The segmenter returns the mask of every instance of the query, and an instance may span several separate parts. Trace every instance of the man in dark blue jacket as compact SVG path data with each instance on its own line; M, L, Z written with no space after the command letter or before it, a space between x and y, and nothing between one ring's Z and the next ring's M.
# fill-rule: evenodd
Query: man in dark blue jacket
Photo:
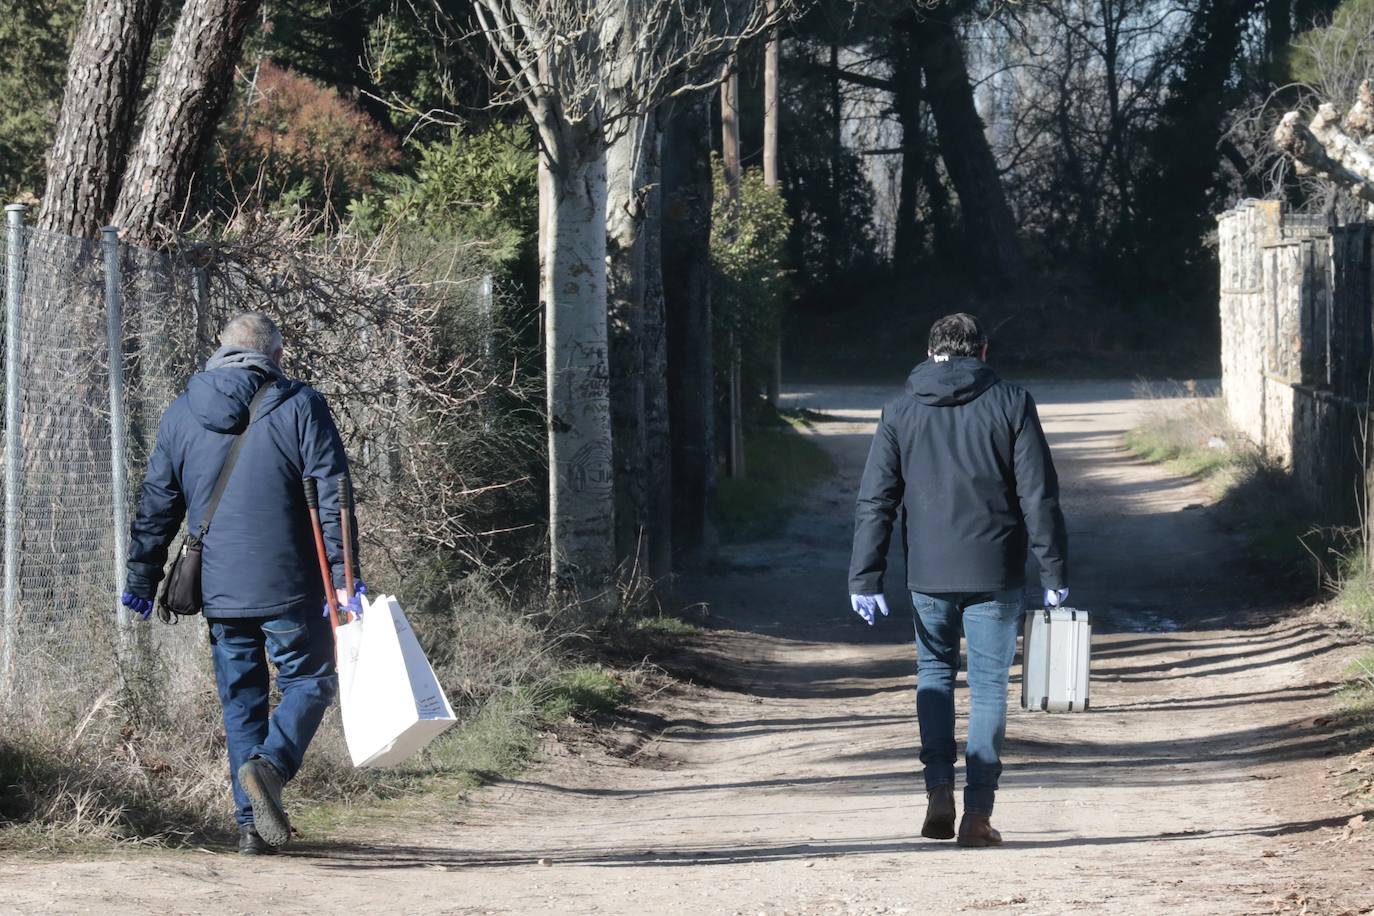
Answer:
M937 839L955 838L954 780L956 759L954 685L960 664L960 633L967 638L971 703L966 753L965 813L958 830L959 845L981 847L1002 842L990 819L1000 774L1008 679L1023 611L1023 591L1028 547L1038 561L1047 604L1058 605L1067 598L1067 538L1055 469L1033 399L1025 389L1001 380L986 364L988 341L976 318L959 313L937 320L930 334L929 359L912 370L904 393L884 406L858 495L850 580L851 606L872 625L876 611L888 613L882 585L892 528L901 511L909 591L915 606L918 659L917 705L928 807L922 835Z
M185 517L191 529L199 529L231 445L241 435L244 443L202 541L202 591L225 727L242 854L268 853L290 840L290 825L281 803L281 787L297 773L307 748L337 690L331 627L320 611L324 595L302 483L307 476L319 481L320 509L335 587L343 587L343 556L337 483L349 471L344 448L325 399L310 387L284 377L279 367L283 346L279 330L265 314L243 312L224 326L220 348L163 416L144 480L138 512L132 527L124 604L148 619L171 544ZM269 716L269 658L276 668L281 701Z

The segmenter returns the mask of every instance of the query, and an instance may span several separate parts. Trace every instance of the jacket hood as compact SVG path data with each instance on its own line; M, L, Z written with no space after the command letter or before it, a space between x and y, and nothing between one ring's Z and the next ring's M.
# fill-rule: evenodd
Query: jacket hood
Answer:
M998 378L994 371L979 359L968 357L956 357L940 358L933 357L918 365L911 373L906 384L906 392L922 404L942 407L962 405L975 400L997 382Z
M221 433L237 433L243 429L248 419L250 405L260 385L275 378L277 391L269 392L263 403L260 416L270 411L288 396L294 386L284 382L278 373L268 373L255 366L229 364L195 374L188 383L187 396L191 410L204 428Z

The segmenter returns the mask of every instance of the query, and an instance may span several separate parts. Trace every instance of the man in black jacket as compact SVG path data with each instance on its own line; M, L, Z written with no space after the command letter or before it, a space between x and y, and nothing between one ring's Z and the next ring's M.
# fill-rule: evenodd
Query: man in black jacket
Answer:
M872 625L876 611L888 613L882 582L892 530L900 509L903 520L909 591L915 606L918 659L917 705L928 806L922 835L934 839L954 838L955 719L953 689L960 662L960 629L968 641L971 706L966 753L965 813L958 830L959 845L981 847L1002 842L989 820L1002 767L1000 756L1005 732L1007 684L1024 609L1023 592L1028 547L1038 561L1047 604L1058 605L1067 598L1065 521L1059 506L1057 475L1032 397L1022 388L1001 380L986 364L988 340L975 317L959 313L937 320L930 333L929 360L913 369L903 394L884 406L858 495L850 583L852 608Z
M324 596L302 482L306 476L318 480L325 544L336 588L345 582L338 480L349 472L344 447L324 397L307 385L284 377L279 367L284 345L276 325L264 314L246 311L223 328L222 345L163 416L144 479L137 516L133 523L123 604L148 619L171 543L185 518L193 531L204 526L201 588L223 716L242 854L267 854L288 841L292 831L280 798L283 785L294 777L337 688L331 627L320 611ZM232 445L241 435L243 442L216 509L210 510L212 496ZM271 710L269 658L276 671L280 700Z

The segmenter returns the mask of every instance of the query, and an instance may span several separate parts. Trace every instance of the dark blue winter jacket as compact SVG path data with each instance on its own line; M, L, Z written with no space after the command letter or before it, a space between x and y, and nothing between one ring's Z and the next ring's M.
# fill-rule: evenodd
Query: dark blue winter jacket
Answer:
M147 470L131 538L126 589L139 597L153 598L163 576L169 548L185 516L192 531L199 525L230 446L248 420L250 404L260 384L270 384L246 440L203 542L202 589L207 618L272 617L321 607L324 593L303 487L304 477L317 478L325 540L335 585L343 588L343 559L337 481L349 469L343 445L324 397L305 384L283 378L268 359L251 351L220 351L205 370L192 377L186 392L165 411Z

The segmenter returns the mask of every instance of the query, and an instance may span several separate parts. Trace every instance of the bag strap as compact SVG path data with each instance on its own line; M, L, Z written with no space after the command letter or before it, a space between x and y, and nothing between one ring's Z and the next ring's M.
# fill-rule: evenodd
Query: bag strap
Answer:
M274 379L269 377L259 387L250 403L248 420L243 430L238 434L230 448L210 496L206 510L197 532L197 540L203 542L224 491L231 476L245 441L247 433L256 419L265 396L272 389Z

